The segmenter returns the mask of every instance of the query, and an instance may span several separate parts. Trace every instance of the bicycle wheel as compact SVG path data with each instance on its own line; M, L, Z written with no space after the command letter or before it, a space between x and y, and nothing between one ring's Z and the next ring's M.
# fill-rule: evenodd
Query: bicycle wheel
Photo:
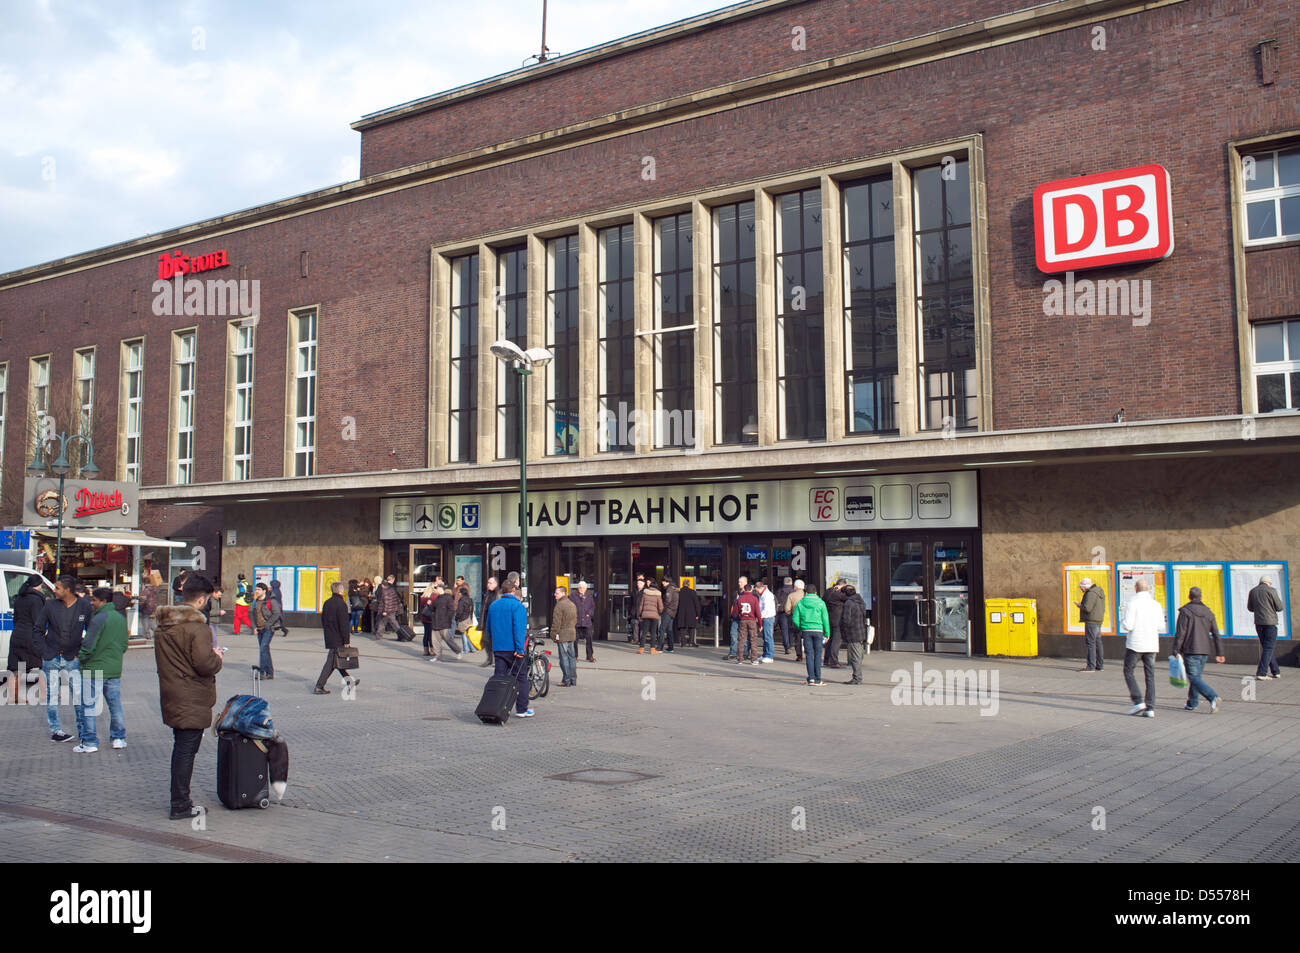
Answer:
M535 657L530 664L529 673L529 698L534 699L547 696L549 690L549 672L544 659Z

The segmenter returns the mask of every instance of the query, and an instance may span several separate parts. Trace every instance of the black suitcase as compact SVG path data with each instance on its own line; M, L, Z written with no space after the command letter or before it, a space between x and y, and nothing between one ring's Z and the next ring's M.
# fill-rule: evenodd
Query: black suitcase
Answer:
M269 804L269 762L267 752L260 747L255 740L235 732L221 732L218 736L218 754L217 779L219 800L228 808L235 809L254 807L267 808Z
M475 714L484 724L506 724L516 703L518 695L518 683L516 675L494 675L487 680L482 697Z
M398 641L409 642L415 640L415 635L411 629L405 624L401 622L397 622Z

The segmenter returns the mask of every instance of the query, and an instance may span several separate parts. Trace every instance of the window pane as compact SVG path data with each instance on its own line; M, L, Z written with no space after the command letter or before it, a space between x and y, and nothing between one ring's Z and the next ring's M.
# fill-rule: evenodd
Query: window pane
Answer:
M1273 156L1272 152L1253 156L1253 177L1251 177L1251 169L1248 163L1244 165L1245 183L1247 191L1254 191L1274 187L1274 177Z
M1257 375L1257 405L1260 413L1267 413L1286 408L1285 387L1285 375L1281 374Z
M915 173L914 182L917 199L917 221L915 227L921 230L939 228L944 224L940 170L938 165L919 170Z
M1280 202L1281 208L1281 235L1293 235L1300 234L1300 196L1283 197Z
M1290 375L1290 396L1289 409L1300 409L1300 372L1292 372Z
M1292 149L1279 154L1277 163L1278 185L1283 186L1300 185L1300 149Z
M1275 237L1277 233L1277 224L1275 216L1275 202L1272 198L1262 201L1247 204L1247 239L1263 239Z
M308 384L309 378L305 377L298 377L296 384L296 405L295 416L305 416L310 413L309 392L309 388Z
M967 162L963 160L951 167L956 177L951 180L944 180L945 192L945 204L948 217L948 223L953 225L968 224L970 220L970 204L969 181Z
M1254 325L1255 339L1255 363L1263 363L1281 361L1285 359L1283 343L1283 327L1282 323Z
M1288 338L1288 359L1292 361L1300 361L1300 321L1291 321L1286 323L1287 334Z

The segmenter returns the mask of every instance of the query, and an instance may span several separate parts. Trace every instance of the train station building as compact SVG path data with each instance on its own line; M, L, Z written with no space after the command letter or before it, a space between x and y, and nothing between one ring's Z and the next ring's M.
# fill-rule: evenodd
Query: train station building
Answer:
M93 434L101 478L138 488L141 533L198 549L229 584L237 571L283 579L291 611L313 613L329 581L393 572L410 599L436 574L482 579L520 568L519 454L528 455L529 582L535 619L548 617L555 579L587 580L598 595L602 638L625 631L625 601L637 573L683 579L724 606L736 578L852 579L871 605L878 649L985 654L987 598L1035 598L1041 654L1081 656L1083 638L1070 604L1083 574L1122 600L1136 578L1150 578L1172 611L1198 583L1225 618L1236 661L1256 657L1242 587L1271 574L1290 606L1300 595L1288 565L1300 547L1300 58L1289 0L920 0L883 4L754 0L361 117L358 180L0 276L4 524L23 525L24 476L43 417ZM550 352L525 380L491 351L500 340ZM1123 654L1111 612L1107 651Z

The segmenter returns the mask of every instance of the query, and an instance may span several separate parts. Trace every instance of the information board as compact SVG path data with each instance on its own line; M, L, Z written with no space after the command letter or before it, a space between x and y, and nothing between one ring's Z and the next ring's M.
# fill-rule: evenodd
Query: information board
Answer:
M332 596L331 588L332 584L341 580L341 567L317 567L317 595L315 611L320 612L325 601ZM344 598L347 595L345 591Z
M1290 611L1287 567L1285 563L1230 563L1229 568L1229 583L1231 610L1229 623L1223 627L1231 637L1257 637L1253 615L1247 607L1249 594L1262 577L1269 577L1272 585L1283 601L1284 609L1278 613L1278 639L1290 639L1289 622Z
M1115 634L1114 612L1115 596L1113 589L1114 566L1110 563L1090 563L1082 564L1062 563L1062 570L1064 630L1069 634L1084 634L1086 628L1080 620L1080 609L1074 604L1081 600L1083 594L1078 587L1083 578L1090 578L1094 585L1100 586L1106 598L1104 619L1100 631L1104 634Z
M1221 563L1192 564L1188 563L1175 563L1172 567L1173 590L1171 594L1171 601L1176 621L1177 609L1189 601L1188 592L1193 587L1199 587L1202 592L1202 603L1213 612L1220 631L1224 631L1227 625L1225 584L1226 580L1225 565Z
M1117 590L1118 611L1117 618L1120 624L1120 634L1125 634L1122 629L1122 624L1128 605L1135 593L1135 583L1141 579L1146 582L1153 597L1162 610L1163 614L1158 634L1165 635L1169 634L1169 620L1170 610L1168 592L1169 569L1166 563L1116 563L1116 572L1118 581Z

